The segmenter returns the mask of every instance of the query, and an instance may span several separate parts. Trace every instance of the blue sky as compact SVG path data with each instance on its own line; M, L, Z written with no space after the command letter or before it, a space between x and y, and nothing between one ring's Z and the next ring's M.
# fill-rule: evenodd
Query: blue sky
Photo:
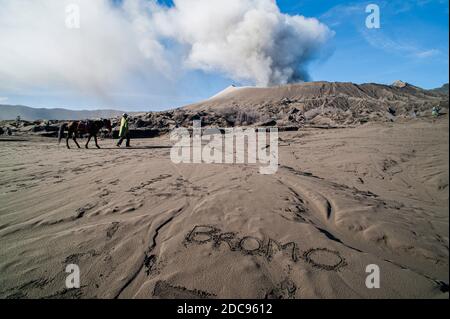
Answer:
M302 1L300 5L295 5L293 1L279 0L279 5L287 12L293 12L297 10L303 14L315 16L332 28L336 33L332 43L334 50L329 58L311 65L310 72L315 80L363 82L391 83L397 79L400 79L424 88L432 88L440 86L448 81L448 1L431 0L415 1L404 0L360 2L343 3L339 1ZM367 15L363 9L369 3L375 3L380 6L381 20L381 29L366 29L364 22Z
M276 0L282 13L316 18L330 28L336 34L328 43L320 56L308 64L308 71L313 81L336 81L362 83L369 82L389 84L398 79L405 81L424 88L436 88L449 81L448 66L448 30L449 8L448 1L433 0L351 1L318 0ZM176 75L169 81L159 81L156 75L151 82L140 80L140 76L131 76L119 88L110 93L107 99L73 90L69 87L58 89L47 87L29 88L25 87L10 91L0 88L0 104L19 104L37 107L62 107L76 109L112 108L130 111L140 111L161 110L180 106L208 98L231 84L243 85L247 84L229 78L218 72L207 72L200 70L187 70ZM366 29L365 22L367 15L365 8L370 2L379 5L381 12L381 29ZM171 6L171 1L165 1L166 5Z

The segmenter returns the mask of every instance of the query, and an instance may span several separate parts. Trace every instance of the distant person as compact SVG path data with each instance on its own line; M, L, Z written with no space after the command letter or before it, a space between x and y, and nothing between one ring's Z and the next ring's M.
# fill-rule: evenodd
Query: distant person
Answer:
M119 140L117 144L118 147L120 147L124 139L126 139L126 147L130 147L130 138L129 129L128 114L124 113L122 117L121 122L119 134L120 139Z
M438 117L440 112L440 108L438 106L434 106L432 109L432 116L434 117Z
M12 135L12 131L8 126L6 133L7 131L7 135L10 136Z

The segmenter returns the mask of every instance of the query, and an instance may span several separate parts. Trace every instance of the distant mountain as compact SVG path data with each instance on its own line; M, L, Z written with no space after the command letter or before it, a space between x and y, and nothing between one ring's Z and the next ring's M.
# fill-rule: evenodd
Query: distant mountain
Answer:
M430 91L439 93L446 94L448 95L449 93L449 84L447 83L442 86L442 87L430 90Z
M334 108L345 111L368 112L385 110L389 107L404 108L409 110L414 108L425 109L442 100L448 101L448 98L444 98L437 92L423 89L405 82L397 81L391 85L375 84L377 83L356 84L348 82L325 82L307 82L266 88L254 87L229 87L214 97L204 101L186 106L184 110L202 111L226 109L231 107L255 110L264 113L271 113L278 116L280 110L285 111L285 105L294 106L305 112L315 108L329 109Z
M123 114L123 111L113 110L83 110L77 111L59 108L52 109L38 108L34 108L18 105L0 105L0 120L15 120L19 115L21 119L30 121L39 120L78 120L90 118L109 118L119 116Z
M448 110L449 96L438 91L426 90L402 81L397 81L390 85L386 85L373 83L357 84L346 82L307 82L266 88L256 87L229 87L215 96L207 100L186 106L176 111L171 118L175 120L178 125L187 126L192 119L201 119L204 125L227 127L231 126L252 124L261 125L273 125L289 127L295 127L309 124L318 125L353 125L373 121L392 121L402 118L415 118L430 115L433 106L439 106L444 110ZM154 126L160 123L159 119L149 118Z

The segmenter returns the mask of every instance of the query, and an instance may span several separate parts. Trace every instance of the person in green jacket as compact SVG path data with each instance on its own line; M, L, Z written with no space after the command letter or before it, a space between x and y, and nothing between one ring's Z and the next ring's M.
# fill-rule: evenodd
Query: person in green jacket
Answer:
M129 131L128 114L124 113L122 117L121 122L119 134L120 139L119 140L117 144L118 147L120 147L124 139L126 139L126 147L130 147L130 136Z
M440 109L439 106L434 106L432 109L432 116L434 117L438 117L440 113Z

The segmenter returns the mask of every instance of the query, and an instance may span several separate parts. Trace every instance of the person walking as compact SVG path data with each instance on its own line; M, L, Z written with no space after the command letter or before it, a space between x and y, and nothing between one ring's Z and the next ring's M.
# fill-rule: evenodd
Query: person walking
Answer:
M119 140L117 144L118 147L120 147L124 139L126 139L126 147L130 147L130 136L129 131L128 114L124 113L122 117L121 122L119 134L120 139Z
M440 107L438 106L434 106L432 109L432 116L435 118L439 116L440 114Z

